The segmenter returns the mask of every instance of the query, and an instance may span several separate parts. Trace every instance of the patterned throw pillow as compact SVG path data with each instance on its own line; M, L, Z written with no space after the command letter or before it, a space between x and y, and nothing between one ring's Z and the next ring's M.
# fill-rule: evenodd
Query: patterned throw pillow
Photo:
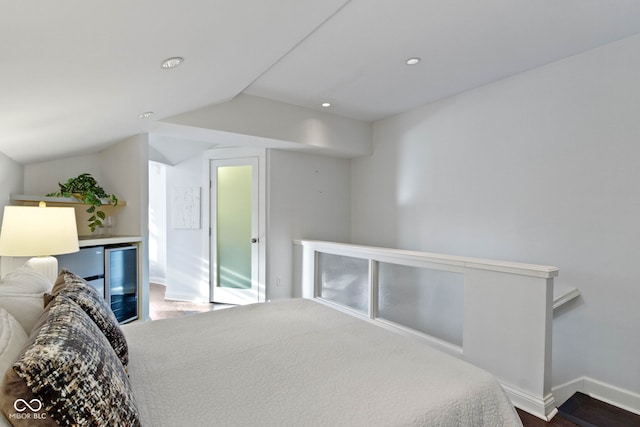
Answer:
M58 295L64 295L71 299L83 309L87 314L96 324L107 338L116 354L120 359L125 368L128 363L128 347L123 333L113 312L104 299L98 292L82 278L67 270L62 270L55 283L52 290L53 296L45 296L45 304Z
M10 398L12 402L26 402L37 407L41 418L50 418L62 426L140 426L139 415L125 370L106 338L97 326L77 304L63 295L58 295L47 308L42 326L32 333L32 342L14 364L7 374L3 388L4 399ZM20 379L32 394L23 399L20 395L11 395L6 383L13 384L14 389L20 389L15 385ZM3 407L5 413L11 420L11 414Z

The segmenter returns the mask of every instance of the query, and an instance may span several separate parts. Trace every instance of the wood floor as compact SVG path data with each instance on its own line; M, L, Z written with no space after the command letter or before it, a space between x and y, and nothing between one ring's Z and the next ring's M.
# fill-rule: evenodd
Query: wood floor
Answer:
M546 422L521 410L517 410L524 427L640 427L640 416L615 407L577 392L573 397L559 408L559 414L554 417L551 422ZM166 300L165 295L166 289L164 285L150 284L150 318L154 320L178 317L195 313L221 309L230 307L229 305L206 303L200 303Z
M588 396L582 393L576 393L566 402L560 406L558 414L548 423L536 417L519 410L518 411L524 427L544 427L548 426L557 427L640 427L640 416L616 407Z
M545 427L549 426L554 427L574 427L578 425L557 415L550 422L546 422L543 420L525 412L517 409L518 415L519 415L524 427Z
M181 301L169 300L165 299L166 287L162 285L152 283L150 286L149 309L149 317L154 320L179 317L184 315L221 309L231 307L230 305L207 303L202 303Z

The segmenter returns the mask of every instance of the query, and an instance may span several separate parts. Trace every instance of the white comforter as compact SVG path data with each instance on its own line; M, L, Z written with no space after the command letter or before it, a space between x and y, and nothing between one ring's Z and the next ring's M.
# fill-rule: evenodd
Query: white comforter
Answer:
M490 374L431 348L310 300L287 300L228 309L179 318L127 325L123 328L130 347L130 378L141 413L143 426L297 426L521 426L520 421L500 386Z

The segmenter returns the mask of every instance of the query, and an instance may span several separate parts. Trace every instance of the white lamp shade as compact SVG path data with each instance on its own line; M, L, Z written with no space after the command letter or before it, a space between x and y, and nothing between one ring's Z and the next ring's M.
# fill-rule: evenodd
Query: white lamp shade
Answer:
M0 233L0 256L46 256L77 252L79 248L74 207L43 207L21 206L5 206L2 225Z

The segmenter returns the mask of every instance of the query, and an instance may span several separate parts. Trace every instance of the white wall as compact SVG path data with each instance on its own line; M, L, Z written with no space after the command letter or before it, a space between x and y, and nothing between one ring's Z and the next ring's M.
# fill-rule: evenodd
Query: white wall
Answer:
M115 228L118 234L133 235L148 236L148 134L141 134L129 138L119 143L115 144L100 152L100 159L102 182L105 189L110 188L120 197L127 202L127 206L118 213Z
M29 164L24 167L24 193L30 195L43 195L59 190L58 183L64 183L70 178L75 177L82 173L90 173L107 192L116 194L119 199L127 203L126 207L120 210L115 220L114 234L129 235L146 235L147 229L147 221L145 217L147 210L147 182L148 170L147 151L148 147L146 135L137 135L107 148L97 153L43 162Z
M554 316L553 384L557 386L584 376L630 392L637 399L640 388L640 366L637 361L640 350L640 314L639 305L640 213L640 126L637 119L640 108L640 37L633 37L400 115L374 124L374 155L352 161L352 239L356 243L555 265L561 269L557 282L577 287L583 296Z
M4 212L4 206L8 205L10 195L15 194L22 194L24 183L24 166L14 161L2 153L0 153L0 220L3 216ZM13 266L11 265L6 265L7 263L11 264L13 258L0 257L0 277L6 272L11 271Z
M166 183L167 195L167 235L166 239L167 247L167 257L166 298L191 301L209 301L209 281L208 260L203 250L206 240L206 235L202 228L206 222L207 207L201 202L201 225L200 229L173 229L172 197L176 187L199 187L201 191L201 201L204 199L202 192L209 189L203 189L204 175L209 172L203 170L202 163L202 155L197 155L173 166L167 166Z
M167 247L167 212L168 206L167 201L166 164L150 161L149 166L149 274L151 283L166 284L167 257L166 255Z
M114 189L111 189L104 185L103 180L100 152L90 154L34 163L25 165L24 174L24 193L31 195L44 195L50 193L57 192L59 189L58 183L64 183L70 178L75 177L83 173L90 173L103 187L107 193L112 192L119 196Z
M350 160L281 150L270 150L268 160L268 173L269 177L268 190L268 278L267 299L287 298L301 295L301 283L293 283L292 240L299 239L311 239L346 242L350 239Z
M1 219L5 206L9 204L10 195L15 194L21 194L24 186L24 167L19 163L14 161L2 153L0 153L0 217Z

